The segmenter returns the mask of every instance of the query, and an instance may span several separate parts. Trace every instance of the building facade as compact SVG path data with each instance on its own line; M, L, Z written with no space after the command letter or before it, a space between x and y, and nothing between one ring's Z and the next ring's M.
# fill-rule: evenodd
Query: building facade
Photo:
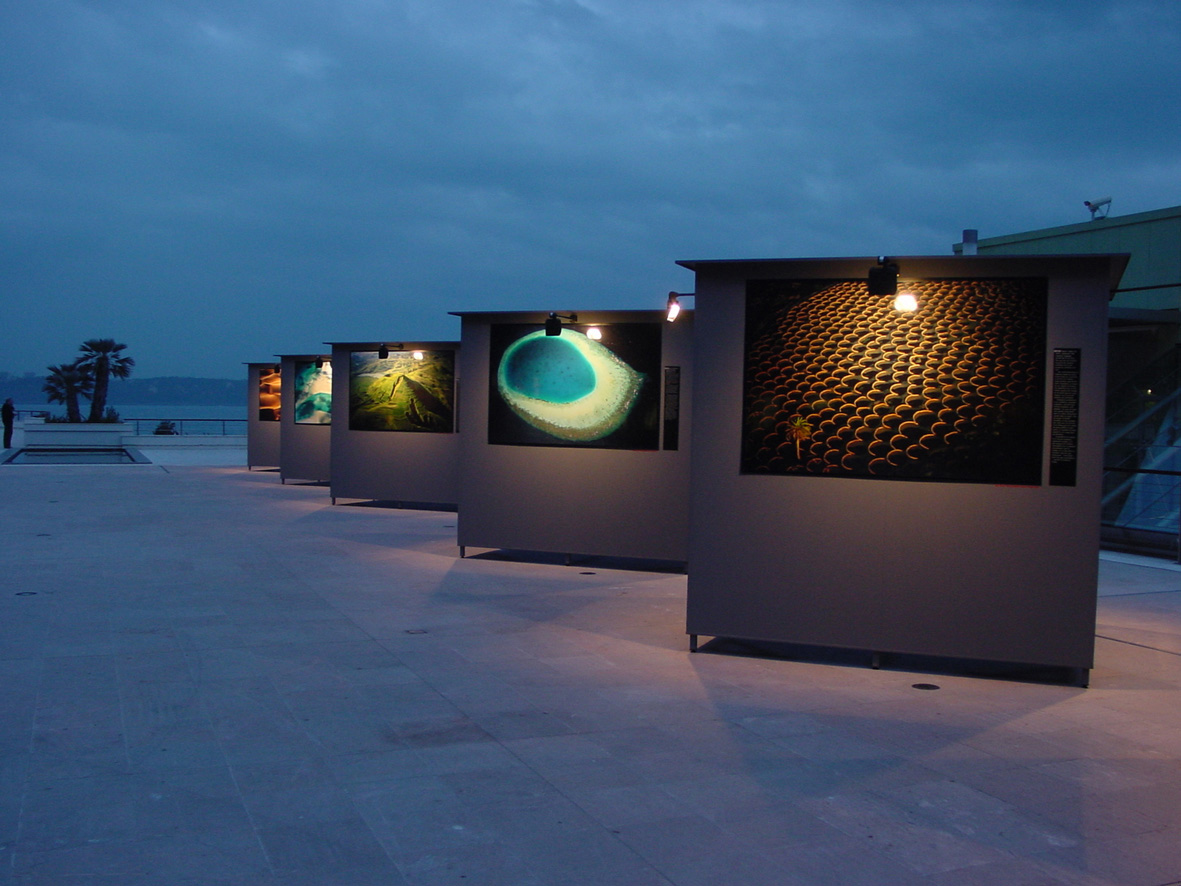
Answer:
M1177 557L1181 552L1181 375L1181 206L1122 216L1096 218L1087 222L981 239L974 244L978 254L1026 254L1125 253L1130 256L1127 269L1109 304L1108 380L1103 511L1103 536L1106 547ZM957 255L971 251L971 241L952 246Z

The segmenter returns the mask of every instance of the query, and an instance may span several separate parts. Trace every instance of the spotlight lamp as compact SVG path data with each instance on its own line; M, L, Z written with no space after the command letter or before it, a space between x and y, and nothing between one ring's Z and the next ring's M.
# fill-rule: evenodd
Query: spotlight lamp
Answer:
M912 293L908 292L901 292L896 295L893 304L894 309L901 313L914 313L918 308L918 304L916 296Z
M670 291L668 297L666 307L666 319L669 323L675 321L681 311L681 306L679 300L679 293Z
M322 370L326 364L326 358L322 357L318 357L315 362L318 369Z
M570 322L577 322L577 314L559 314L555 312L551 312L545 322L545 332L546 336L561 336L562 320Z
M589 326L586 331L587 338L597 341L602 340L602 331L600 327L596 326Z
M1091 219L1094 220L1106 218L1110 210L1111 200L1111 196L1105 197L1090 201L1084 201L1084 205L1091 213Z
M424 359L424 352L420 350L414 350L412 354L413 359L420 361Z
M378 356L380 360L384 360L388 359L390 351L386 344L382 344L378 350Z
M879 256L877 266L869 268L867 284L869 295L895 295L897 291L897 284L899 269L897 264L884 256Z

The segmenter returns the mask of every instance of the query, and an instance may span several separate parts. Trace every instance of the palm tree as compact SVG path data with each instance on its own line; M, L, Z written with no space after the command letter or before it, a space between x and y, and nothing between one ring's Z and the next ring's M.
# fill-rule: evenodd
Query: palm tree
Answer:
M795 443L797 454L797 460L802 461L802 444L810 438L814 429L809 421L802 416L797 415L792 418L789 423L788 436Z
M64 403L67 411L67 421L75 423L82 422L79 406L79 396L90 396L94 386L94 380L88 368L76 361L70 364L52 365L48 367L48 374L43 387L50 403Z
M87 340L80 347L83 356L76 362L90 371L94 380L94 385L88 421L93 422L101 421L105 411L110 378L128 378L135 363L133 358L123 356L121 352L128 346L109 338Z

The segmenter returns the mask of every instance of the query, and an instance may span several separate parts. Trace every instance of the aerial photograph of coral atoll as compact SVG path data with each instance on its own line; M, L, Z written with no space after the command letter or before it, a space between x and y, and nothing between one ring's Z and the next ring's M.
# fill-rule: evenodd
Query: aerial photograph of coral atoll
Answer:
M1040 485L1044 418L1047 284L1044 278L899 281L898 291L914 300L869 294L865 280L748 281L741 471L746 474L798 474L1026 485Z
M660 325L649 323L625 323L578 327L563 325L560 335L552 336L535 326L507 324L492 327L489 440L490 444L570 446L629 449L656 449L659 442Z
M390 350L384 358L379 351L357 351L350 354L349 395L349 429L356 430L426 432L452 432L454 425L455 351Z
M295 371L294 396L294 422L300 424L331 424L332 378L332 370L331 363L326 361L295 361L294 366Z

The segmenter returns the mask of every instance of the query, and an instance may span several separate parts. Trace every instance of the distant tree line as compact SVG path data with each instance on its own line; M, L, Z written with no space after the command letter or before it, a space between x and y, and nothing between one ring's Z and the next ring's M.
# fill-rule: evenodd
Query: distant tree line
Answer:
M123 405L244 405L246 401L246 372L241 380L191 377L167 377L135 378L119 381L110 401L117 407ZM11 396L18 404L32 404L46 401L42 389L46 379L44 375L17 376L0 372L0 399Z
M79 347L81 355L72 362L50 366L44 377L29 373L17 376L0 370L0 399L11 397L20 404L32 404L45 398L51 403L59 403L66 406L66 421L84 421L83 408L85 401L89 401L85 421L118 421L117 412L108 406L111 378L119 379L117 403L132 405L237 405L245 402L246 380L183 377L129 378L135 360L122 354L126 346L111 339L91 339Z

